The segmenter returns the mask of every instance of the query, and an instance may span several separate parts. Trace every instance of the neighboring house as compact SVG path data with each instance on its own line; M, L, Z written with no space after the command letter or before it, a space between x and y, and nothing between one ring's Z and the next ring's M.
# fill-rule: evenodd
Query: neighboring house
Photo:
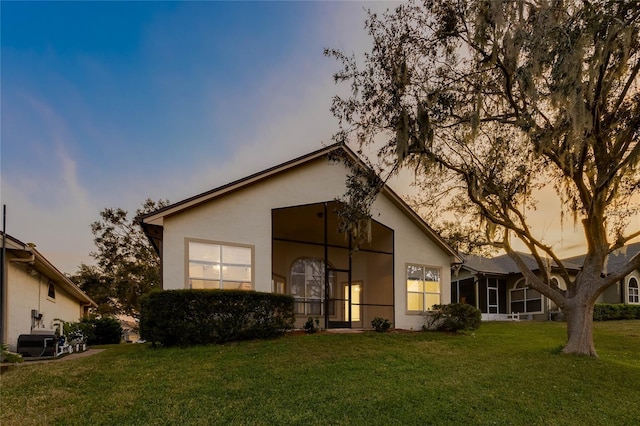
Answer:
M340 152L350 161L366 167L350 149L342 145L332 145L280 165L168 206L139 218L140 224L161 257L163 289L204 288L241 289L291 294L295 297L296 326L300 328L309 317L318 318L326 328L368 328L374 316L390 319L396 328L419 329L424 323L423 313L435 304L450 302L450 267L462 260L395 192L385 185L372 207L371 242L355 251L344 234L339 233L338 198L345 194L348 169L341 161L329 161L329 154Z
M11 351L16 351L18 336L22 334L29 334L38 329L53 329L58 321L76 322L88 313L89 308L97 307L94 301L53 265L30 244L26 244L7 234L5 239L0 231L0 244L4 240L6 257L3 268L4 276L2 281L3 287L0 320L2 324L0 337L3 343L6 343Z
M492 258L470 255L463 255L464 263L453 268L451 286L452 302L467 303L475 306L482 311L483 320L500 320L511 318L511 314L519 314L519 319L553 319L560 313L555 303L535 290L527 286L527 282L514 262L506 254ZM607 289L598 299L598 303L626 303L639 304L638 287L640 280L640 270L635 270L619 283ZM640 243L635 243L614 252L608 257L608 265L613 266L640 254ZM563 263L572 278L580 271L584 260L584 255L563 259ZM548 266L551 274L551 279L556 281L560 288L566 288L566 284L557 269L555 264L551 262ZM519 253L525 262L535 273L539 273L539 269L533 257L529 254Z

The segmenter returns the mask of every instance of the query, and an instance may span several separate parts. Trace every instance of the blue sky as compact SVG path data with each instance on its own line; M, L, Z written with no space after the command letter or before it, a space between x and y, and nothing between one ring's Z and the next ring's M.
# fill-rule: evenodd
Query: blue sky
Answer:
M1 88L0 203L8 205L7 232L24 242L32 242L63 272L74 273L81 262L92 262L89 253L94 249L90 227L104 207L122 207L132 212L147 198L178 201L330 144L337 125L329 110L332 96L347 89L334 84L332 76L340 68L335 60L322 56L323 47L338 48L357 55L367 50L370 44L364 27L365 7L381 12L397 3L376 2L1 2L0 6L1 24ZM565 224L561 235L560 215L548 213L559 206L553 194L542 200L539 226L543 233L568 256L582 252L580 230ZM402 193L409 188L395 188Z
M329 142L337 126L329 111L331 97L341 89L333 84L332 73L338 70L338 63L322 54L323 47L336 47L356 52L367 46L363 8L385 9L393 3L321 2L1 2L1 14L1 203L8 205L7 232L26 242L32 242L64 272L74 272L80 262L88 262L93 245L89 226L103 207L122 207L133 212L146 197L176 201L316 149Z

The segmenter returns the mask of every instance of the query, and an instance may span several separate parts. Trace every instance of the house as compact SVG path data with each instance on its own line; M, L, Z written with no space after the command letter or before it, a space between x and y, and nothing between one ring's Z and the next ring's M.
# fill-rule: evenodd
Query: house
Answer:
M553 301L527 286L526 280L516 265L507 254L491 258L464 254L464 263L453 268L451 286L452 302L465 303L473 305L480 309L484 320L499 320L510 319L514 313L521 319L534 319L538 320L553 319L558 316L559 310ZM640 304L638 293L638 284L640 280L640 270L635 270L616 285L608 288L598 299L597 303L623 303ZM613 267L640 253L640 243L635 243L613 252L608 259L608 266ZM584 261L584 256L578 256L561 260L570 276L574 277L580 270ZM548 266L552 280L561 288L566 288L566 284L555 264L551 261ZM540 272L537 264L531 254L519 253L523 260L535 274Z
M345 194L349 168L341 161L330 160L328 156L340 154L350 162L366 167L353 151L343 145L332 145L239 180L192 197L140 217L139 222L161 258L163 289L204 288L241 289L290 294L295 298L296 326L301 327L309 317L319 319L325 328L370 328L373 317L390 319L396 328L419 329L424 323L423 315L432 305L450 302L450 267L462 260L389 186L384 186L372 207L371 238L369 243L354 250L351 240L338 231L340 220L337 212L341 205L337 198Z
M75 322L87 314L89 309L98 305L52 264L31 244L26 244L11 236L0 232L0 236L6 256L3 260L2 292L0 320L2 325L0 335L2 342L7 344L10 351L16 351L18 336L47 330L51 331L59 321Z

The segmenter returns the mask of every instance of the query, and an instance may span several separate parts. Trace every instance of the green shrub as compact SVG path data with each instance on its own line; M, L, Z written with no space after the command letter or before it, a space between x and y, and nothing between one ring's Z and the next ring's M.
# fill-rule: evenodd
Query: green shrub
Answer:
M122 335L122 329L118 319L111 317L88 317L81 319L79 329L86 337L87 343L89 345L116 344L120 343Z
M168 290L152 292L143 297L141 301L140 334L142 339L164 346L184 346L276 337L293 328L294 316L294 298L288 295L239 290Z
M102 317L90 316L82 318L79 322L63 322L63 331L68 340L68 343L86 343L90 345L117 344L120 343L122 335L122 329L119 321L113 317Z
M320 328L319 321L320 320L309 317L305 323L303 327L306 332L306 333L311 334L316 333Z
M371 322L371 324L373 328L376 332L387 332L390 328L392 324L391 323L388 319L384 319L380 317L375 317Z
M11 352L8 350L8 346L6 344L2 344L1 349L0 362L14 363L21 363L24 361L22 355L15 353Z
M594 306L593 320L598 321L622 320L635 319L640 319L640 305L610 304L599 303Z
M435 329L443 331L476 330L481 325L481 311L473 306L466 304L454 303L446 305L434 305L432 312L428 313L427 324L425 328L430 329Z

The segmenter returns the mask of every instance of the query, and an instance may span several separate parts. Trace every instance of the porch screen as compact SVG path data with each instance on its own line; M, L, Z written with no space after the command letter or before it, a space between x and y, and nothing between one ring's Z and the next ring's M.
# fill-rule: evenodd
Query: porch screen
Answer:
M189 283L191 289L252 289L252 248L248 247L190 241L188 245L189 273Z

